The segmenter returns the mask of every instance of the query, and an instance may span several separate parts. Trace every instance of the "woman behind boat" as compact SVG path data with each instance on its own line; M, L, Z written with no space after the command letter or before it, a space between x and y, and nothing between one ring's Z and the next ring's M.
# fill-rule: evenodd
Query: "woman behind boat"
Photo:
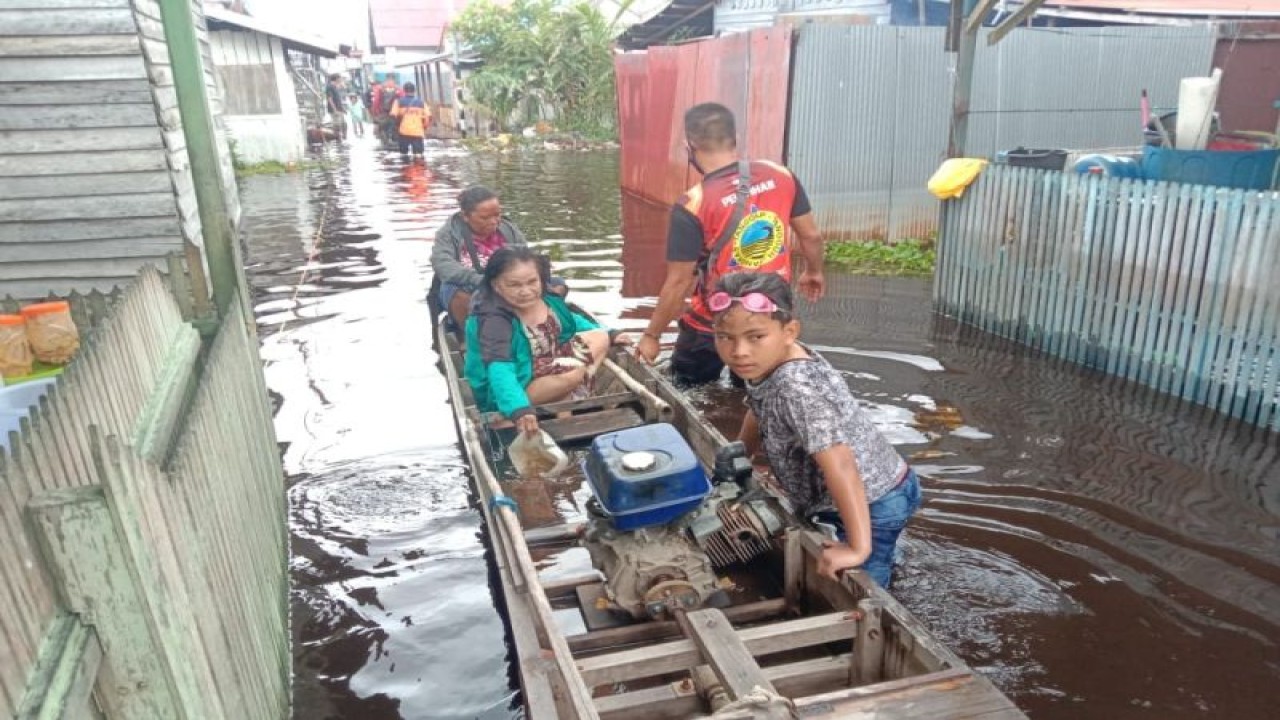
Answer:
M527 247L505 247L492 254L487 263L466 326L466 353L464 371L482 412L496 411L514 422L522 432L534 433L539 430L533 406L587 397L591 378L604 359L610 344L608 331L591 319L570 309L563 298L549 289L549 263Z
M481 284L485 267L494 253L505 247L519 248L528 246L527 240L518 227L503 217L501 203L495 192L483 186L472 186L463 191L458 198L459 208L437 232L432 249L431 260L434 275L429 298L449 313L458 329L464 326L473 295ZM562 297L565 293L564 280L552 278L552 287Z

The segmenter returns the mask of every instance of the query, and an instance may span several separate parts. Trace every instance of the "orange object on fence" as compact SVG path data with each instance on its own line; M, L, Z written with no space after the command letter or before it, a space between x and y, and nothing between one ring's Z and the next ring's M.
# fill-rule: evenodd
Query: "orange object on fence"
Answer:
M43 362L60 365L69 362L79 347L80 340L78 330L70 314L70 304L64 301L56 301L27 306L20 311L26 323L26 334L35 358Z
M0 315L0 377L13 378L31 374L33 367L33 357L26 333L25 321L21 315Z

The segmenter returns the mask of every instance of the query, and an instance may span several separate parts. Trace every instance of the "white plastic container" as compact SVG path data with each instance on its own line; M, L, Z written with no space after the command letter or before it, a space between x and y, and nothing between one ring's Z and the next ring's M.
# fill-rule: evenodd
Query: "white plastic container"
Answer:
M1212 77L1188 77L1181 80L1179 92L1175 140L1176 148L1182 150L1204 150L1210 139L1210 131L1220 84L1221 70L1215 69Z
M10 434L19 430L22 418L29 416L30 411L57 381L57 377L50 377L8 386L0 386L0 448L8 452L9 448Z

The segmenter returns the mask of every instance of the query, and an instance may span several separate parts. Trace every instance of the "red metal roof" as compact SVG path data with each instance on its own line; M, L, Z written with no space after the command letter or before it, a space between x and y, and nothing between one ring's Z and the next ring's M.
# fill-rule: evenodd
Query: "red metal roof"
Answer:
M455 13L464 7L467 0L370 0L370 15L375 44L381 47L412 48L437 48L441 46L444 30Z
M1097 10L1155 15L1190 16L1250 17L1263 17L1280 16L1280 0L1062 0L1047 0L1044 8L1063 8Z

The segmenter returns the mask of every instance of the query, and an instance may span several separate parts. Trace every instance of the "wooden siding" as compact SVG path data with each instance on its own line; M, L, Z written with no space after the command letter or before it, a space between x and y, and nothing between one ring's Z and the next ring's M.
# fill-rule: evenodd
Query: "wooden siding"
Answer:
M212 342L204 344L160 274L148 267L129 288L113 298L92 297L90 332L81 352L15 438L10 453L0 452L0 653L0 715L7 717L101 717L91 706L114 718L286 718L291 666L287 611L287 546L285 494L254 334L239 307L232 308ZM91 637L58 651L62 664L79 668L84 680L70 690L39 670L70 617Z
M275 60L272 53L272 39L260 33L223 30L211 34L211 51L215 68L225 96L225 111L229 116L250 115L279 115L282 111L279 86L276 81Z
M201 226L157 0L0 0L0 267L4 293L30 297L112 287L128 280L143 263L160 261L165 255L203 244ZM224 157L224 178L233 219L238 221L239 207L228 144L219 138ZM215 113L221 113L221 99L208 62L207 35L203 33L209 94ZM198 27L205 27L199 0L191 2Z

